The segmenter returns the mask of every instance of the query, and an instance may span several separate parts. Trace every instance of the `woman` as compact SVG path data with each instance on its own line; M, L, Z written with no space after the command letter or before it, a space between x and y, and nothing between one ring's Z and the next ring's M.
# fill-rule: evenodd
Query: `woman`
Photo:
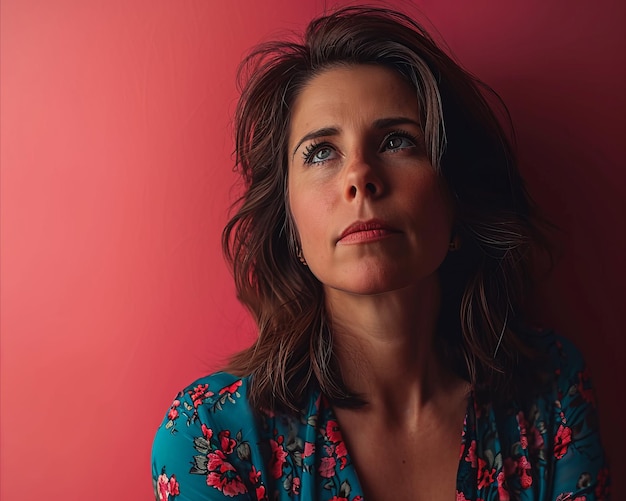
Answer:
M590 381L579 352L567 341L546 330L530 328L522 310L536 260L547 249L509 141L490 102L498 103L494 93L458 66L416 22L398 12L351 6L312 21L301 42L274 42L257 47L241 67L244 84L236 115L237 162L247 187L223 236L225 253L232 266L239 296L256 320L260 334L252 347L235 356L225 371L202 378L178 394L156 435L153 450L153 475L157 499L196 500L207 499L410 500L608 499L608 473L599 436Z

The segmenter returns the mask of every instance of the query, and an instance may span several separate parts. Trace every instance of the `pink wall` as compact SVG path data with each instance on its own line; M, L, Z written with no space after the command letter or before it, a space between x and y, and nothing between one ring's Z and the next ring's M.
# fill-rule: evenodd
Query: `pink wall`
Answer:
M298 28L324 5L324 0L153 1L2 0L1 7L1 360L1 500L8 501L43 499L66 500L151 499L149 452L153 433L175 392L196 377L217 367L227 354L251 341L253 331L237 302L220 253L219 235L226 218L233 180L229 120L234 106L234 69L247 47L281 28ZM624 437L614 392L622 393L624 377L616 371L626 365L622 325L625 240L625 110L624 3L620 1L586 2L528 0L524 2L425 0L418 2L461 61L500 92L509 105L517 126L524 167L532 190L549 215L564 228L565 256L538 301L544 317L583 347L596 379L605 440L617 474L624 474Z

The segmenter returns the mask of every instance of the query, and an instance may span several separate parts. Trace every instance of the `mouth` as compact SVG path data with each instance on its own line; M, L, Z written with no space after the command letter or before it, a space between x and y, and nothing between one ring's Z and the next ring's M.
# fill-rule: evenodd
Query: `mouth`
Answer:
M336 244L351 244L372 242L386 238L398 233L400 231L380 220L373 219L368 221L357 221L346 228L340 235Z

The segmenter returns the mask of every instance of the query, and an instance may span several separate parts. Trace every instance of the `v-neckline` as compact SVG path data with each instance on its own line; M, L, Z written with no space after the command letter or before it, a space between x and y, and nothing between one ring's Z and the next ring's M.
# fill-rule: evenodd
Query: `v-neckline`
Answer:
M319 401L319 407L318 411L320 415L327 411L328 419L325 420L324 427L330 421L337 423L337 432L340 436L346 448L346 464L345 468L339 469L341 473L337 472L338 481L342 484L347 481L350 486L350 500L361 495L361 501L367 501L356 467L347 444L344 439L338 419L334 409L326 397L318 390L318 394L314 396L313 401ZM461 492L460 487L461 473L464 468L472 442L476 440L476 414L474 393L471 389L467 397L466 408L459 445L461 451L457 465L457 472L455 482L455 492ZM472 488L473 496L470 498L466 498L466 501L476 499L477 491L477 482L476 473L473 476Z

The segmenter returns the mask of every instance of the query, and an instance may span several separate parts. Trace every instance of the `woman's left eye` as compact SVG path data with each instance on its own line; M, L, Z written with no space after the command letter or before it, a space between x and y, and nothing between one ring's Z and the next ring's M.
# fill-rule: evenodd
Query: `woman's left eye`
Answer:
M382 151L395 151L415 147L416 143L414 139L403 135L394 134L386 137L383 144Z

